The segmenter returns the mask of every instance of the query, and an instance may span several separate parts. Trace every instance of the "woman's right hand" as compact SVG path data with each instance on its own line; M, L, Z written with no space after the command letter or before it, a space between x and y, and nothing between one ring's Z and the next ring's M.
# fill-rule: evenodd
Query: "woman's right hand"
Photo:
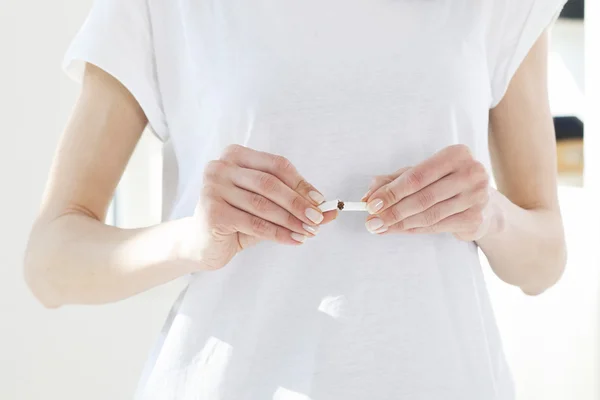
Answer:
M337 211L322 213L317 206L324 201L324 197L298 173L294 166L284 157L254 150L238 145L232 145L227 147L220 159L211 161L206 165L202 193L193 217L189 221L189 234L182 238L183 258L197 262L201 270L212 270L222 268L240 251L263 240L270 240L286 245L299 245L317 233L319 225L329 222L337 217Z

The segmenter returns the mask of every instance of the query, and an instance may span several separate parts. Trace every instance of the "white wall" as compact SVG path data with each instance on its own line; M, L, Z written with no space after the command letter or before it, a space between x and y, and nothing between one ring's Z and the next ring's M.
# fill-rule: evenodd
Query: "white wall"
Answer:
M2 140L0 147L0 309L0 400L58 399L63 400L129 400L147 352L179 287L177 283L113 305L98 307L69 307L55 311L45 311L32 299L21 278L21 260L27 233L36 211L54 148L76 96L77 87L60 72L61 57L70 39L83 20L92 0L0 0L0 125ZM596 236L592 236L587 212L589 203L580 190L565 189L562 193L571 257L565 280L553 291L539 298L527 298L490 277L490 286L509 357L518 382L521 399L567 400L594 400L598 398L597 292L597 258L594 252ZM140 193L157 192L157 174L145 172L147 167L155 169L158 163L148 159L144 154L157 154L157 142L145 137L125 177L120 192L119 221L128 227L158 219L159 204L143 203L148 199Z

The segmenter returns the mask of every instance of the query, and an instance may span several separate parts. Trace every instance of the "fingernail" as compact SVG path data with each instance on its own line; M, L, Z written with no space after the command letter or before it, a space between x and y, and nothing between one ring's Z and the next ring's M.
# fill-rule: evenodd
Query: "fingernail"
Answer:
M368 203L367 208L368 212L372 214L374 214L381 210L383 207L383 201L380 199L375 199Z
M366 224L367 229L371 232L375 233L375 232L383 227L384 223L380 218L374 218L372 219L367 221Z
M292 239L300 243L303 243L306 239L307 237L301 234L300 234L293 232L291 235Z
M318 204L320 204L324 202L325 200L324 196L319 193L315 191L310 191L308 194L309 197Z
M378 234L383 233L387 231L388 229L388 227L385 227L385 226L371 233Z
M308 232L314 234L318 233L319 230L318 227L314 226L311 226L307 224L302 224L302 227Z
M316 224L318 224L323 221L324 217L322 214L315 210L311 208L306 208L305 213L306 217Z

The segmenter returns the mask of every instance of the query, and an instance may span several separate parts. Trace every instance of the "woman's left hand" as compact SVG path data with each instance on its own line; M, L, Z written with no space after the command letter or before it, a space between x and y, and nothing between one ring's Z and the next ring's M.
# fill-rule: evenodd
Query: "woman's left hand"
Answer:
M371 215L366 222L367 229L373 233L381 234L396 233L451 233L460 240L473 241L480 239L490 231L494 217L490 201L489 176L484 166L473 157L468 147L464 145L453 145L442 150L417 166L402 169L391 175L376 177L363 200L368 202L368 210Z

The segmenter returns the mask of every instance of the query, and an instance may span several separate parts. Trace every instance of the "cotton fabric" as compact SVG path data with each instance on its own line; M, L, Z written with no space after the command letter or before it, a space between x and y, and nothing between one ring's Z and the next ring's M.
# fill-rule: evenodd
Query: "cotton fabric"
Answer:
M501 101L514 73L536 40L555 18L566 0L255 0L98 0L65 56L65 70L79 80L85 61L101 67L128 88L146 113L151 130L165 142L166 220L191 215L199 198L204 166L229 144L236 143L287 157L328 199L359 200L373 176L417 164L448 145L466 143L478 159L488 166L488 111ZM450 235L370 235L364 227L365 213L344 213L301 247L289 247L266 242L240 253L223 270L195 273L172 311L146 367L136 398L140 400L360 400L369 399L452 400L514 400L514 390L485 286L475 244L458 241Z

